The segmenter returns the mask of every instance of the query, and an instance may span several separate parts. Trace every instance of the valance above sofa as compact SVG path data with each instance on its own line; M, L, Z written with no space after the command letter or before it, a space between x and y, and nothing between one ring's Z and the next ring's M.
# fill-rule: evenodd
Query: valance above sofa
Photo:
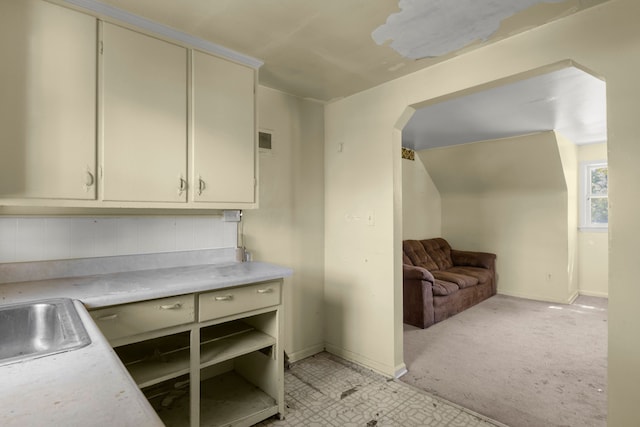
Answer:
M428 327L466 309L495 294L497 290L495 267L496 255L491 253L463 251L452 249L447 241L441 238L422 240L403 240L403 287L404 323L423 328Z

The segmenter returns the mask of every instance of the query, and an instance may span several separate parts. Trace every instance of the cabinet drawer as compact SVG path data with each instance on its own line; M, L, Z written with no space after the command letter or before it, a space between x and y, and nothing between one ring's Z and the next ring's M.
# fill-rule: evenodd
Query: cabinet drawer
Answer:
M280 282L268 282L265 283L211 292L200 295L199 306L199 321L205 321L257 309L276 305L280 304Z
M184 295L182 296L165 298L139 302L95 310L89 312L99 328L108 340L113 340L168 327L194 322L194 295Z

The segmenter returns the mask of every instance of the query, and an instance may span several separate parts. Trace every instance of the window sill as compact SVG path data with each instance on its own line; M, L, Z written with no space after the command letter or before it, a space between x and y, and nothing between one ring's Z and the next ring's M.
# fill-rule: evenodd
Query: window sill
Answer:
M589 232L604 233L608 233L608 227L592 227L582 226L577 229L581 232Z

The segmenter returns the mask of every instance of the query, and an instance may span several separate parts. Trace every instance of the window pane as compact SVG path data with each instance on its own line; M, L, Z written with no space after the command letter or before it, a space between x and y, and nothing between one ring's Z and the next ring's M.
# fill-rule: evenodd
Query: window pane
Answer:
M597 168L591 169L591 195L607 195L608 187L608 172L607 167L601 167Z
M607 198L593 198L590 200L591 208L591 222L594 224L608 224L608 215Z

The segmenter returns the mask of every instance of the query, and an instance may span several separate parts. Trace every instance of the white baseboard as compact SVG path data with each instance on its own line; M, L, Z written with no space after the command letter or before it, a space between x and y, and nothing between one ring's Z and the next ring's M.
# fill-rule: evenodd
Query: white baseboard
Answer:
M408 371L405 363L399 364L401 365L396 366L394 376L395 379L398 379L405 375Z
M579 292L576 291L573 295L566 299L550 298L545 297L536 295L531 295L522 293L514 292L506 292L499 289L498 294L508 296L526 299L538 301L554 303L561 304L569 304L577 297Z
M383 366L366 358L354 356L356 354L334 346L327 346L326 351L350 361L371 369L385 376L389 377L389 373L384 369L379 369ZM325 351L325 347L324 344L318 344L311 347L291 353L292 354L287 353L290 363L295 362ZM393 378L398 379L407 373L408 371L404 362L394 368L393 373Z
M363 366L389 378L395 378L396 374L403 375L402 369L406 370L404 363L396 367L384 365L353 352L330 344L326 344L326 351L349 361Z
M289 362L292 363L301 360L319 353L325 350L324 344L319 344L312 346L305 349L294 352L290 354L288 352L287 354L289 358Z
M602 292L583 290L579 290L579 293L580 295L597 297L608 298L608 292Z

